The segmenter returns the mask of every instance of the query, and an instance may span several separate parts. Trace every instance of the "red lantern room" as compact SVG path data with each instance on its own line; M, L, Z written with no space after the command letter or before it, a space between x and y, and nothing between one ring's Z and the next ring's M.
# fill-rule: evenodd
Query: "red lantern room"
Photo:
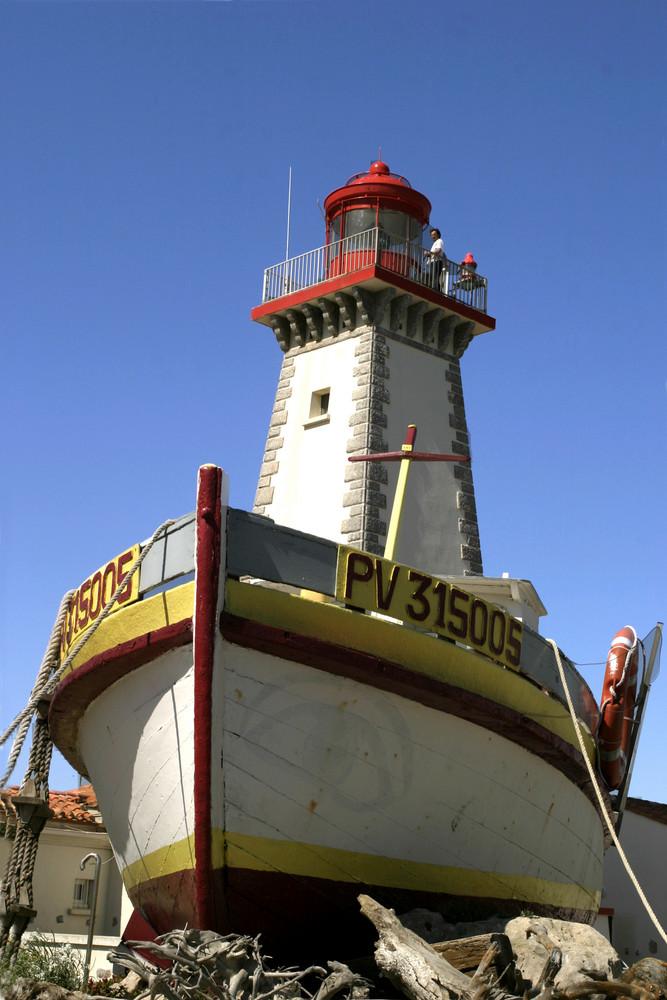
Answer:
M405 177L392 173L386 163L378 161L371 164L368 172L357 174L350 178L345 186L334 191L326 198L324 205L326 216L328 244L366 231L375 227L398 240L412 242L419 240L423 229L428 225L431 208L431 204L425 196L413 189Z

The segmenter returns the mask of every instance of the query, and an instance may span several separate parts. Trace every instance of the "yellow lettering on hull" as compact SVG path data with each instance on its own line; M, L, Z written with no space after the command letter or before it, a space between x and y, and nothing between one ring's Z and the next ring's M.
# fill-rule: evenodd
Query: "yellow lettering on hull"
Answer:
M87 629L91 627L124 578L128 570L139 555L140 545L136 544L99 569L80 586L71 599L61 635L61 656L63 659ZM119 593L112 612L137 600L139 595L139 570Z
M346 546L340 546L338 555L336 589L336 598L346 604L383 614L467 645L514 670L519 670L521 655L522 623L502 609L447 581Z

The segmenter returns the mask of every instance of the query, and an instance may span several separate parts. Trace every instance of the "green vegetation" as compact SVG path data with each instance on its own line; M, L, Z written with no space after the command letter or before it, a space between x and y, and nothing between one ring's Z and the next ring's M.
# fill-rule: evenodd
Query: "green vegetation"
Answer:
M81 990L83 962L79 954L69 945L56 945L55 936L37 933L29 938L25 938L20 948L13 968L8 971L6 962L0 969L0 980L6 987L19 978L37 981L49 982L69 990Z

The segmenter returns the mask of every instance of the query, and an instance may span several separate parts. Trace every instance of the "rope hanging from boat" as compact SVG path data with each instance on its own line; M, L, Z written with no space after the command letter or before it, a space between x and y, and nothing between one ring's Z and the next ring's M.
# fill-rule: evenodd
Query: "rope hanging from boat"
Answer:
M62 676L110 612L119 595L139 568L156 541L175 521L167 519L155 532L121 580L98 617L62 663L58 666L62 629L75 591L70 591L63 597L43 660L27 704L0 738L0 747L16 732L5 773L0 780L0 787L4 787L12 774L25 743L32 719L36 719L28 765L22 784L12 803L16 807L17 819L13 848L0 887L0 963L6 960L11 968L14 964L23 932L29 921L35 914L33 907L33 878L39 838L42 828L50 816L48 780L53 747L48 725L48 704Z
M67 614L70 600L75 591L68 591L63 598L55 621L47 648L27 705L16 717L11 725L0 738L0 747L6 742L15 730L18 730L14 741L5 772L0 782L0 787L4 787L11 776L24 745L32 719L41 699L41 693L58 663L61 634L64 620Z
M552 638L548 640L554 651L559 672L566 696L569 709L583 758L587 768L607 827L625 868L636 889L649 917L663 940L667 943L667 935L650 905L646 896L636 877L622 848L614 827L613 818L610 816L592 765L587 755L580 725L576 715L566 678L557 644Z
M58 669L51 673L57 660L63 619L74 591L68 592L63 599L42 666L28 704L17 716L0 738L1 747L18 728L5 774L0 779L0 786L5 785L11 775L24 744L31 720L41 701L50 700L63 674L109 614L120 593L126 586L162 533L176 522L167 519L156 531L118 584L115 591L93 624L86 632Z

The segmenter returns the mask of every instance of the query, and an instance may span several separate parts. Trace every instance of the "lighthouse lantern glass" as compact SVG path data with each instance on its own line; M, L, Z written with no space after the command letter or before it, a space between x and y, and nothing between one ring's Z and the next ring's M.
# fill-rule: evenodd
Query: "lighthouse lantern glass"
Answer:
M388 233L402 241L413 241L419 238L421 230L418 221L405 213L392 210L379 209L379 225Z
M418 241L421 233L421 226L418 220L406 213L397 211L368 206L345 210L334 217L330 222L329 229L329 242L333 243L343 238L351 237L375 228L377 224L388 234L400 241Z
M344 233L345 237L350 237L366 231L376 226L376 212L375 208L361 208L350 210L345 213L345 226Z

